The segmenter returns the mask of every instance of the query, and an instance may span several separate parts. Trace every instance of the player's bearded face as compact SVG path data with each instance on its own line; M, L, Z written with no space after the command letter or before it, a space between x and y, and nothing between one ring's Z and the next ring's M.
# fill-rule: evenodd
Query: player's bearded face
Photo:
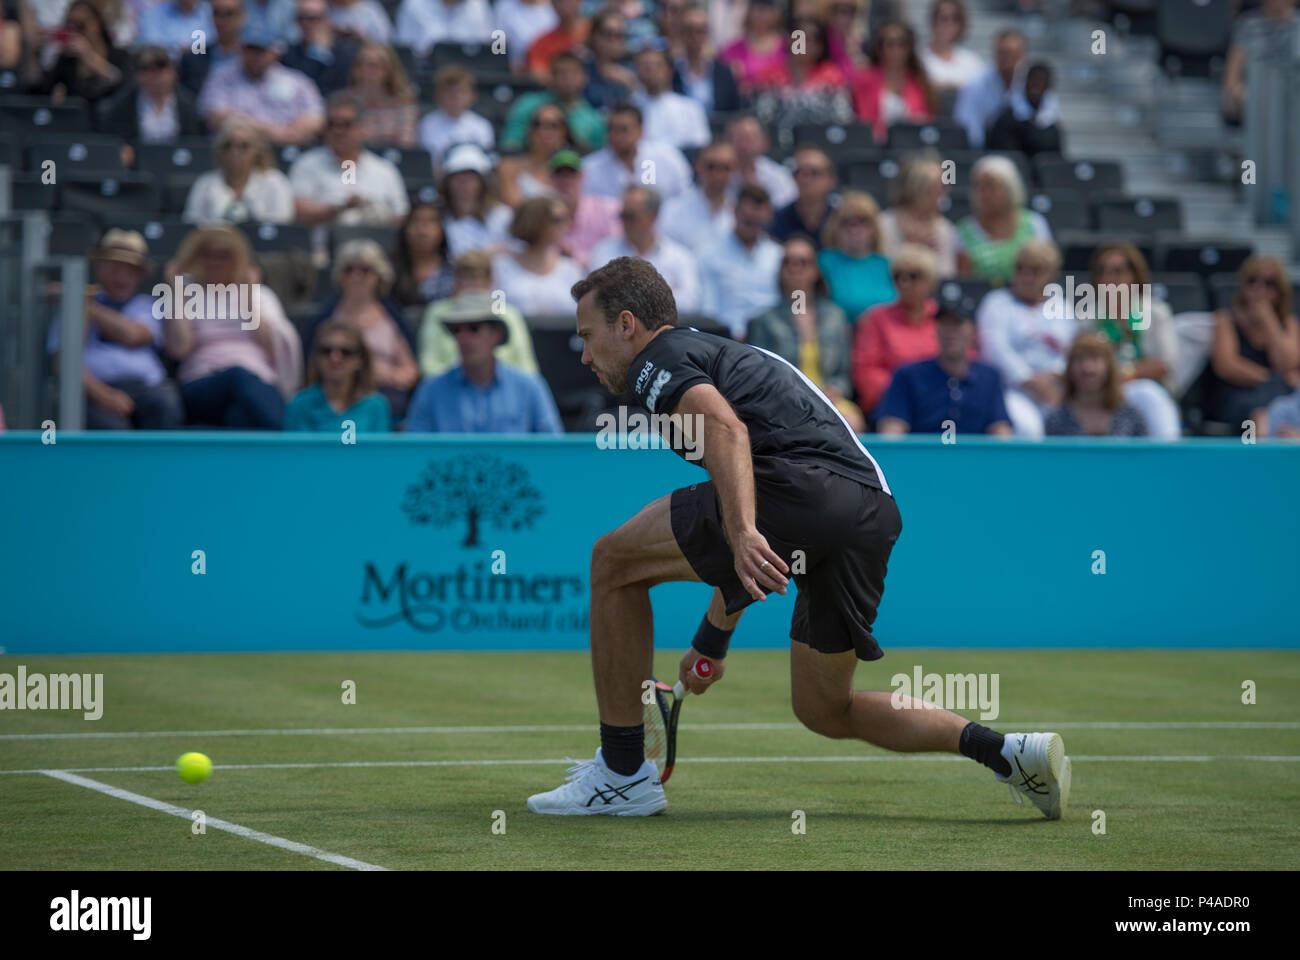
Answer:
M585 332L582 362L590 367L604 385L613 393L621 393L627 390L627 373L632 358L636 352L626 340L618 335L619 324L607 322L594 302L594 294L587 294L577 306L579 334Z

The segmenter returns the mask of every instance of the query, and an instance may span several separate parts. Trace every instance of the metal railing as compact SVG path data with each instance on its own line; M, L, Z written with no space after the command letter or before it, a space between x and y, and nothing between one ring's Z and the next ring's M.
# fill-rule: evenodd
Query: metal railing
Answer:
M1248 32L1243 38L1246 60L1246 92L1243 120L1245 140L1245 159L1255 161L1256 185L1250 192L1252 213L1256 223L1289 224L1293 248L1300 252L1300 25L1283 30L1258 21L1258 29Z

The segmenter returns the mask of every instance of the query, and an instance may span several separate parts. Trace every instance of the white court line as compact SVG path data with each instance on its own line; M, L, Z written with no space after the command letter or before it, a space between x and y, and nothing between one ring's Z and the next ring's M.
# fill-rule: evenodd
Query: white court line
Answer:
M585 724L541 725L424 726L402 727L348 728L233 729L229 730L82 732L0 734L0 741L99 739L250 737L261 736L415 735L445 735L497 733L589 732L595 724ZM1003 729L1032 729L1056 731L1067 729L1181 730L1204 729L1300 729L1300 721L1180 721L1158 722L1121 721L998 721L990 721ZM803 729L801 724L789 722L771 723L685 723L683 729L706 731L766 731Z
M214 770L276 770L299 769L457 767L532 765L558 765L575 762L570 758L558 759L485 759L406 761L353 761L214 765ZM695 757L677 760L678 764L735 763L908 762L968 762L966 757L944 754L889 754L885 755L721 757ZM1098 762L1191 762L1198 763L1220 761L1278 762L1300 762L1300 755L1135 755L1069 755L1072 761L1091 763ZM75 773L148 772L175 772L175 765L71 768L60 771L44 769L16 769L0 770L0 774L47 774L52 776Z
M206 816L205 823L209 826L252 840L342 866L361 871L386 871L386 868L322 850L216 818ZM112 797L133 803L187 820L192 820L192 811L161 801L79 776L66 770L48 770L34 771L65 782L94 790Z

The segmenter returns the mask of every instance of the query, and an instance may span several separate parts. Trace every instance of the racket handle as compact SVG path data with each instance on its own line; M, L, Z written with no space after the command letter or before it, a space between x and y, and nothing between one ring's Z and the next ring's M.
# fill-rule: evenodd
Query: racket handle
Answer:
M697 678L703 679L707 679L711 677L713 673L713 667L711 662L705 659L695 661L691 671ZM683 696L687 691L683 682L679 681L675 685L673 689L674 696L679 698Z

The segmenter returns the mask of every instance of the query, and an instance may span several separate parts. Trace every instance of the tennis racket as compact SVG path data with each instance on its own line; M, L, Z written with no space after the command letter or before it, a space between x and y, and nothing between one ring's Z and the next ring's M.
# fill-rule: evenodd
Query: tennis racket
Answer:
M643 709L645 736L645 755L661 769L660 782L665 784L672 774L675 763L677 732L681 708L688 691L682 682L671 685L653 678L653 698ZM702 679L711 678L713 671L712 663L706 659L699 659L692 668L694 675Z

